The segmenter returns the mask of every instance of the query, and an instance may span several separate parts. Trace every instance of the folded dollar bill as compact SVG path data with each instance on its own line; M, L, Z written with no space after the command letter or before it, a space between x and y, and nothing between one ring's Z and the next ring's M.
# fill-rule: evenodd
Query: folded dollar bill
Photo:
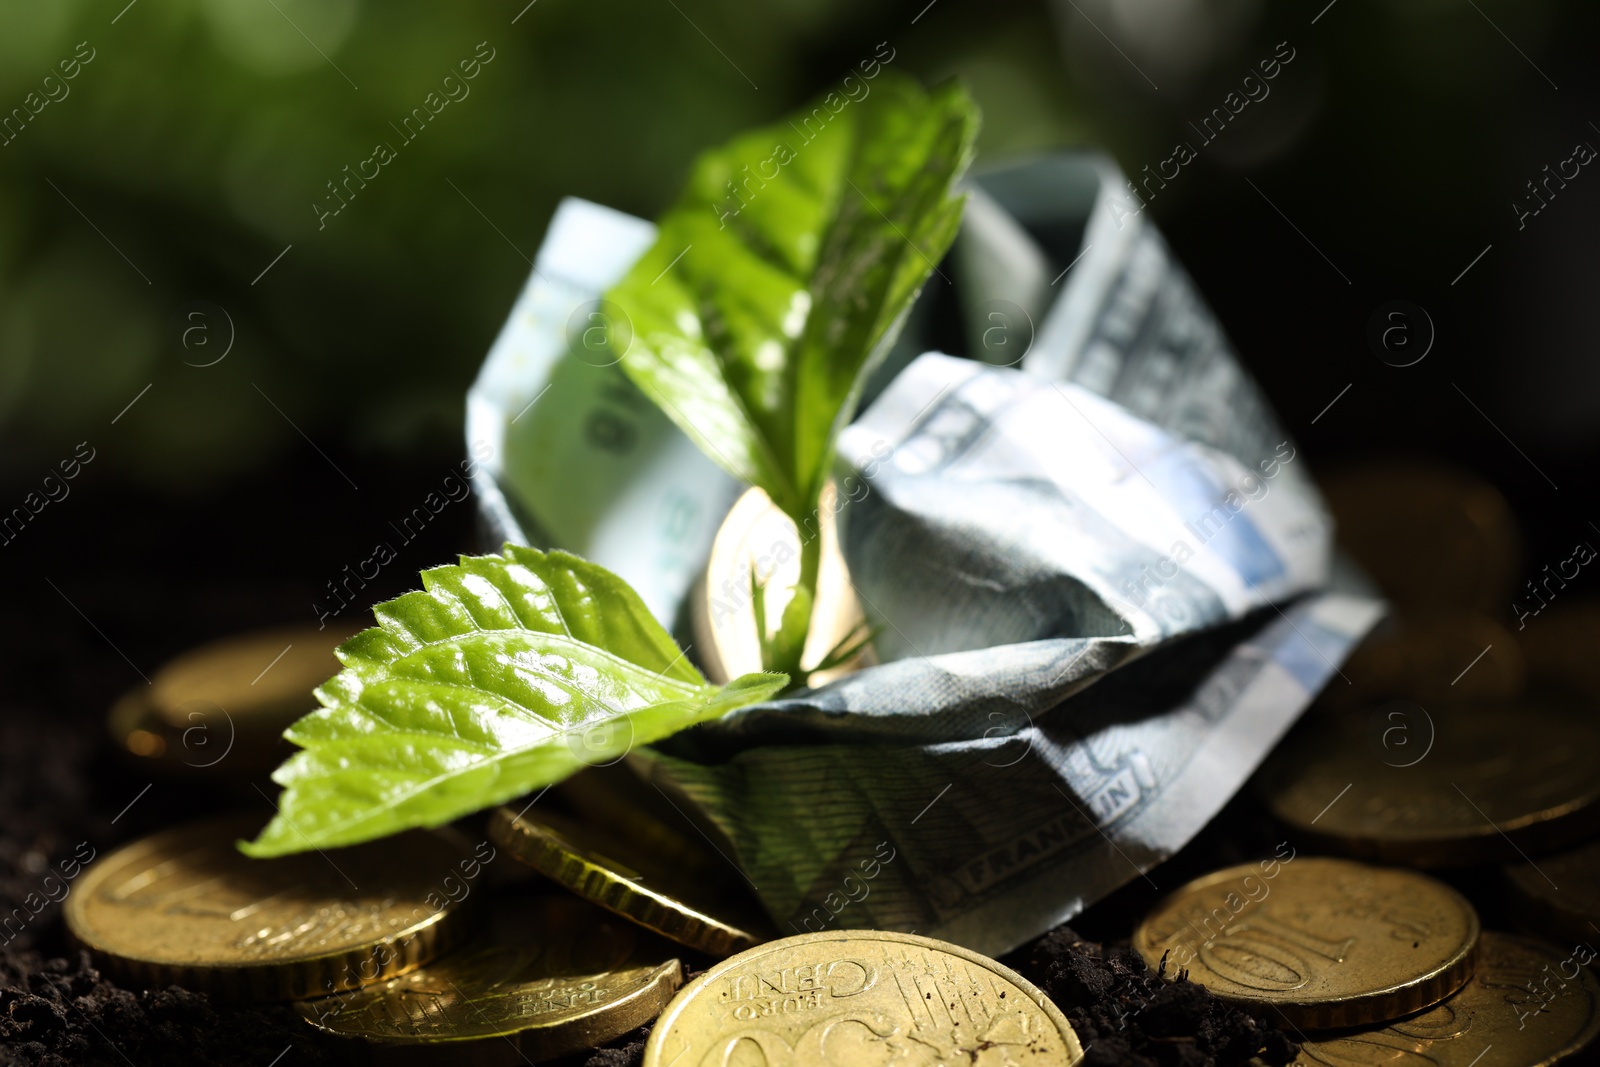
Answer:
M831 732L819 721L791 731L769 716L759 744L676 756L643 752L639 761L667 797L685 796L728 838L723 846L785 932L866 927L919 932L994 955L1016 948L1134 878L1161 878L1156 866L1190 839L1233 794L1378 615L1374 601L1335 594L1319 594L1161 647L1133 665L1106 673L1107 645L1069 639L949 655L906 671L908 660L861 672L850 680L858 699L878 698L877 718L851 714ZM915 722L926 707L972 709L971 734L937 741L878 727ZM1099 683L1043 712L1027 711L1030 688L1091 661ZM1011 677L1018 703L993 696L988 677ZM813 698L812 708L833 703L826 689Z
M601 341L607 320L618 313L599 298L654 241L654 225L605 207L569 197L559 205L528 280L467 397L466 444L482 462L474 484L488 544L496 549L504 542L563 548L595 561L625 579L670 628L707 557L718 526L742 488L709 459L630 381Z
M882 662L817 689L746 709L636 759L667 796L687 801L779 922L804 930L856 925L919 931L997 954L1059 922L1179 849L1230 797L1378 615L1373 601L1327 592L1331 530L1304 464L1152 224L1116 205L1122 178L1104 158L1070 153L979 176L957 253L957 282L975 360L926 353L915 308L873 402L840 439L843 549ZM647 224L571 200L558 211L527 287L469 396L468 443L489 456L478 488L490 536L554 545L591 557L629 580L666 624L680 623L684 600L739 486L705 459L582 334L609 310L598 297L651 241Z

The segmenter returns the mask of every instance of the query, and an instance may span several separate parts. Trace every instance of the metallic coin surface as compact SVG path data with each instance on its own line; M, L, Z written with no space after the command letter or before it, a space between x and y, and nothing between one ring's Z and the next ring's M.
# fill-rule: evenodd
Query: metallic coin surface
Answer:
M341 670L333 649L360 630L348 624L330 624L321 629L308 625L261 630L220 639L181 654L162 666L150 681L151 704L170 724L183 728L192 723L188 709L197 703L214 704L234 714L269 714L280 711L297 716L316 709L317 702L310 692Z
M657 1017L682 983L682 968L667 943L571 895L557 891L506 895L491 904L487 927L456 951L407 975L342 994L299 1002L295 1009L310 1024L331 1034L392 1046L449 1046L452 1062L527 1062L559 1056L605 1043Z
M166 831L122 847L88 866L63 907L70 934L93 953L100 966L126 983L147 986L176 984L231 999L300 998L348 989L413 970L460 940L467 931L469 912L439 888L471 861L463 844L447 833L413 832L355 847L263 860L247 858L234 847L237 840L254 836L264 820L253 815L222 818Z
M1520 536L1515 518L1505 498L1492 485L1460 469L1431 462L1386 461L1338 471L1320 480L1342 544L1404 613L1413 609L1503 612L1510 601L1521 561Z
M341 623L324 626L293 626L251 632L218 640L184 653L162 666L147 685L131 690L112 709L107 723L120 748L150 767L180 773L218 771L251 774L270 771L294 750L279 735L295 720L318 707L313 690L341 670L333 650L360 628Z
M1021 976L989 958L951 944L909 934L858 930L806 934L771 942L717 964L685 987L658 1020L644 1051L644 1067L694 1067L741 1063L787 1064L791 1067L851 1067L884 1064L1014 1067L1031 1064L1069 1066L1083 1058L1078 1037L1058 1007Z
M662 803L663 794L641 777L628 759L613 765L588 767L555 785L552 790L565 804L568 811L582 813L582 821L646 851L659 864L683 871L686 876L718 878L730 872L729 864L708 845L699 828L685 816L676 803Z
M646 842L625 840L600 828L546 812L517 812L504 806L492 815L488 829L492 840L512 856L588 900L675 941L719 958L767 940L766 924L757 911L736 896L707 887L712 884L699 869L682 867L649 851Z
M1332 1035L1318 1035L1302 1044L1296 1067L1543 1067L1561 1062L1590 1044L1600 1030L1600 983L1572 952L1546 942L1486 931L1480 940L1476 973L1458 992L1432 1008L1380 1027Z
M1514 699L1523 693L1527 672L1522 648L1508 629L1484 615L1457 612L1442 616L1412 616L1388 621L1357 646L1341 670L1350 683L1328 688L1321 697L1324 704L1341 708L1366 707L1387 699L1411 699L1431 709L1446 705Z
M165 765L170 763L177 767L185 766L176 756L181 740L175 745L166 724L150 705L147 686L139 686L126 692L113 706L108 716L107 726L119 750L150 765Z
M774 632L800 575L802 542L820 538L820 556L815 605L801 663L814 665L862 624L863 616L838 540L835 516L844 502L831 482L823 491L816 514L803 531L758 488L750 488L734 504L715 537L705 574L691 599L695 645L709 678L720 683L763 669L751 591L752 566L764 584L767 632ZM813 684L822 684L872 661L866 650L844 665L811 675Z
M1600 605L1593 600L1554 601L1545 606L1525 589L1511 607L1522 627L1515 630L1528 665L1529 674L1534 684L1557 688L1592 698L1600 697L1600 657L1594 653L1600 648ZM1557 590L1548 590L1545 595L1552 595Z
M1561 941L1584 941L1600 945L1600 838L1566 851L1540 856L1509 865L1504 869L1512 888L1513 905L1519 922L1534 930Z
M1600 720L1578 707L1521 701L1437 709L1425 718L1407 710L1375 708L1372 715L1348 714L1308 719L1268 760L1257 781L1272 812L1294 829L1294 840L1344 854L1419 867L1512 861L1537 851L1563 847L1589 835L1600 821L1600 761L1592 756L1600 746Z
M1471 904L1456 891L1420 873L1319 857L1290 857L1285 863L1271 860L1228 868L1197 879L1160 902L1135 931L1132 944L1153 970L1166 958L1166 971L1187 970L1189 978L1223 999L1301 1028L1360 1026L1391 1019L1441 1001L1470 978L1480 922Z

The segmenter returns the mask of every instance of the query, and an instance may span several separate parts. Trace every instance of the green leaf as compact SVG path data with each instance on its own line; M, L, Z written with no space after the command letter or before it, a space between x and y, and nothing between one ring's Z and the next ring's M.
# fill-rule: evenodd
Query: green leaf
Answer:
M303 748L280 767L273 779L285 787L277 816L254 842L240 844L246 854L262 857L360 842L420 826L436 826L560 780L586 765L612 761L628 751L775 694L788 682L784 675L747 675L721 688L707 683L626 583L602 568L572 555L507 545L500 556L462 557L460 563L422 572L423 588L374 608L379 625L352 638L336 651L345 669L315 692L324 707L295 723L284 736Z
M884 71L858 102L832 93L780 124L746 134L700 157L680 201L659 222L658 240L608 296L631 320L632 341L621 362L628 374L706 453L734 475L765 490L773 502L798 522L812 510L831 469L836 436L852 416L866 372L890 344L904 314L955 236L963 203L951 190L970 159L978 114L964 90L952 84L926 94L912 80Z

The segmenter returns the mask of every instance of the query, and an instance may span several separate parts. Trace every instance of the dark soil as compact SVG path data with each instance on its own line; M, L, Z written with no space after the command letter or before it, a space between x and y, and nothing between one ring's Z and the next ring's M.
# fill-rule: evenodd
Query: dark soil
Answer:
M312 455L304 468L265 471L254 481L218 493L160 504L102 485L74 500L73 522L28 531L33 540L6 547L15 566L0 576L0 788L0 1065L249 1065L291 1067L346 1061L350 1049L312 1032L286 1006L227 1006L182 989L131 991L106 980L68 941L61 918L62 872L75 856L102 855L128 840L241 803L267 813L265 796L209 792L202 783L158 780L117 760L102 723L111 703L168 657L209 639L259 626L309 619L322 582L433 486L427 463L403 474L363 474L361 494L346 494ZM1243 1064L1255 1047L1281 1047L1190 984L1162 987L1126 950L1103 950L1062 929L1016 956L1038 961L1043 986L1061 1000L1097 1064ZM473 538L469 505L448 511L364 592L371 604L412 587L417 569L448 560ZM637 1031L596 1052L568 1058L560 1067L630 1067L640 1062L646 1030ZM1083 928L1113 941L1132 928L1115 904L1095 909L1107 931ZM317 538L294 536L295 516L308 497L320 500ZM451 442L436 466L447 468L456 447ZM104 536L112 530L116 551L106 551Z
M245 1007L214 1004L207 996L175 988L133 991L111 983L65 941L58 904L40 895L46 877L85 840L102 852L127 835L119 832L125 820L144 829L163 820L111 814L96 806L92 785L118 773L102 766L108 744L97 731L54 728L49 721L17 712L0 721L0 906L13 917L0 950L0 1064L64 1067L69 1064L189 1064L285 1067L343 1062L348 1051L312 1032L284 1005ZM1088 1049L1090 1065L1131 1064L1154 1067L1243 1064L1260 1051L1268 1064L1287 1063L1294 1048L1281 1033L1263 1030L1243 1013L1226 1008L1192 983L1165 984L1130 950L1086 942L1064 926L1022 952L1025 972L1062 1005ZM611 1048L564 1061L567 1067L631 1067L641 1062L645 1029L613 1042ZM160 794L141 798L154 814L173 787L165 783ZM174 822L195 807L193 797L174 803Z
M1066 926L1056 928L1025 950L1027 962L1021 970L1062 1008L1086 1049L1084 1067L1217 1067L1249 1063L1254 1056L1272 1067L1291 1063L1299 1049L1283 1032L1268 1028L1244 1012L1226 1005L1186 978L1171 982L1148 968L1138 953L1128 946L1108 946L1084 940Z
M7 948L0 969L0 1062L55 1067L82 1064L236 1064L265 1065L274 1063L319 1064L339 1062L335 1057L318 1048L300 1019L285 1005L219 1009L204 995L174 987L134 992L111 984L94 969L85 953L47 959L34 952L13 953Z
M85 842L99 853L166 823L181 821L217 802L192 788L163 781L141 796L143 785L110 759L109 744L98 728L64 728L46 718L14 709L0 717L0 907L9 919L0 944L0 1064L63 1067L70 1065L190 1064L289 1067L344 1062L349 1051L311 1031L283 1004L248 1007L214 1004L208 996L179 989L129 991L106 979L66 940L59 903L44 896L45 880ZM1195 1067L1243 1064L1260 1051L1268 1064L1288 1063L1293 1047L1282 1034L1263 1030L1241 1012L1229 1010L1192 983L1164 984L1131 950L1084 941L1064 926L1017 954L1019 966L1063 1007L1089 1050L1088 1063ZM631 1067L641 1062L646 1029L613 1042L611 1048L566 1059L561 1067Z
M132 991L106 981L68 941L61 918L60 870L92 849L96 856L156 830L242 804L269 814L266 798L248 789L229 795L196 783L159 779L117 760L103 724L110 703L172 655L217 636L312 617L309 606L340 567L434 486L433 466L452 466L456 445L449 441L436 462L361 471L362 493L351 493L316 457L203 496L156 502L103 483L73 498L71 514L51 528L44 517L12 546L0 579L0 899L0 1065L249 1065L291 1067L347 1061L350 1048L313 1033L285 1006L232 1007L180 989ZM1276 1055L1289 1046L1188 983L1164 986L1128 950L1092 944L1063 929L1013 955L1012 965L1028 971L1063 1005L1097 1064L1243 1064L1258 1047ZM417 569L448 560L473 538L470 505L448 511L364 592L370 604L412 588ZM1166 888L1258 847L1251 812L1229 811L1157 877ZM1138 880L1076 921L1075 928L1115 946L1152 901ZM560 1067L623 1067L640 1063L646 1030L613 1041L611 1048L566 1059ZM301 535L303 508L318 500L315 538Z

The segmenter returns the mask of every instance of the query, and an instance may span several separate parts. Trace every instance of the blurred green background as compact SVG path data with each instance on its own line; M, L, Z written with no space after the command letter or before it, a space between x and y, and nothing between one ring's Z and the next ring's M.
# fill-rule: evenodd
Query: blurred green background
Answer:
M0 106L20 105L85 40L95 56L0 152L0 414L8 442L6 468L53 462L56 451L100 429L149 382L154 387L122 421L105 462L138 481L173 487L201 485L303 444L284 415L310 435L362 453L392 452L458 433L465 387L517 293L557 198L573 193L649 216L672 198L688 161L699 149L783 110L905 28L858 4L794 2L765 5L542 1L518 14L520 5L310 0L142 0L129 8L70 1L8 6L0 17ZM982 22L982 39L925 51L916 67L932 74L963 70L993 103L987 141L997 147L1039 147L1082 138L1084 130L1065 100L1043 12L1021 8ZM394 129L474 53L494 56L409 143ZM369 157L378 141L397 147L397 157L321 226L314 203L338 206L326 186ZM229 331L216 306L231 316L238 340L223 363L196 368L220 355ZM204 318L185 319L195 300L209 301ZM293 246L258 282L251 282L285 247Z
M1593 304L1600 282L1600 175L1587 166L1521 227L1511 205L1581 140L1600 146L1600 5L1569 0L931 0L869 5L797 0L495 0L51 0L0 5L0 517L38 511L0 550L0 806L26 830L97 811L96 842L190 818L188 794L157 789L114 827L105 821L150 783L112 758L105 710L175 654L222 635L285 622L313 624L331 586L383 542L404 543L343 618L417 586L417 571L484 545L470 501L452 503L413 541L395 529L459 465L465 391L517 295L558 198L581 195L649 218L674 199L694 154L837 85L845 72L886 45L895 68L931 81L962 76L986 112L977 166L1056 147L1098 147L1141 175L1286 41L1296 58L1147 207L1261 384L1314 475L1349 461L1420 454L1467 465L1503 490L1525 535L1524 579L1600 530L1594 494L1600 461L1600 375ZM1385 364L1366 340L1376 310L1397 299L1424 307L1438 331L1428 358L1409 368ZM395 129L480 48L493 59L408 143ZM322 229L313 205L385 140L399 151ZM46 475L93 449L65 498L39 504ZM1592 597L1587 570L1570 596Z
M193 817L199 800L117 760L105 712L174 655L226 634L287 622L313 625L332 585L385 541L401 547L342 619L418 585L417 572L483 545L470 501L453 502L412 541L395 528L459 467L465 392L522 286L557 200L574 194L650 218L673 200L695 153L834 87L859 61L892 48L892 66L927 81L964 77L985 112L977 166L1060 147L1099 147L1134 175L1156 166L1283 41L1296 58L1147 208L1266 392L1314 475L1346 461L1420 454L1467 465L1504 491L1526 536L1520 582L1600 539L1600 365L1593 308L1600 285L1600 168L1587 167L1520 226L1512 205L1582 140L1600 147L1600 4L1587 0L770 0L8 0L0 5L0 517L38 511L0 552L0 912L38 889L23 856L65 856L80 839L106 845ZM1422 306L1438 330L1434 349L1415 367L1390 367L1367 344L1374 311L1397 299ZM480 50L494 58L409 142L395 129ZM320 221L315 206L382 141L399 150L335 217ZM38 505L46 476L92 448L67 497ZM50 954L68 952L61 929L35 926ZM1562 600L1595 597L1591 567Z
M1061 145L1102 145L1132 173L1156 161L1283 39L1297 51L1267 100L1255 105L1151 206L1292 427L1337 448L1395 440L1448 451L1488 430L1468 409L1431 416L1410 389L1439 390L1466 373L1479 393L1504 392L1503 425L1573 449L1593 449L1594 395L1591 362L1572 298L1596 277L1584 230L1595 214L1590 190L1569 190L1565 219L1515 232L1509 201L1591 129L1593 4L1450 0L1268 4L1261 0L1086 0L849 4L831 0L610 0L427 4L406 0L53 0L0 11L0 110L59 95L13 128L0 156L0 480L23 487L87 437L100 449L102 475L163 491L193 492L272 463L308 438L364 470L457 446L464 390L516 295L557 198L576 194L649 217L671 200L694 153L825 89L886 40L898 67L930 80L965 77L985 110L981 162ZM1367 428L1310 427L1309 418L1344 383L1384 371L1360 340L1371 308L1399 296L1429 307L1456 363L1441 379L1429 368L1369 390ZM495 58L409 143L395 127L483 43ZM383 140L399 154L320 230L315 204ZM1470 294L1447 281L1490 241L1503 247L1475 269ZM93 57L70 82L44 82L83 42ZM1512 342L1536 351L1514 372L1504 366Z

